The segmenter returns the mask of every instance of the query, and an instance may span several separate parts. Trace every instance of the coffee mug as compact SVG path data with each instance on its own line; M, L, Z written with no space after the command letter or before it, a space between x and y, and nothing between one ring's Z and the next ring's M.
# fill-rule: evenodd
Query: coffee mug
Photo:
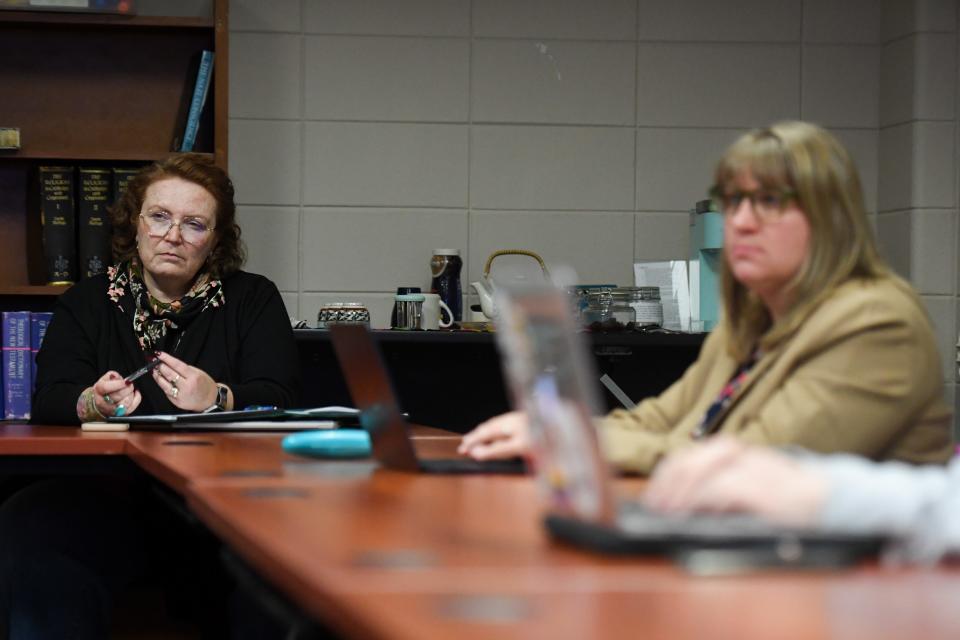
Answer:
M429 330L436 330L440 328L446 328L450 327L453 321L453 315L448 305L440 299L439 294L433 293L423 293L424 300L422 308L420 329ZM445 323L443 320L444 313L447 320Z

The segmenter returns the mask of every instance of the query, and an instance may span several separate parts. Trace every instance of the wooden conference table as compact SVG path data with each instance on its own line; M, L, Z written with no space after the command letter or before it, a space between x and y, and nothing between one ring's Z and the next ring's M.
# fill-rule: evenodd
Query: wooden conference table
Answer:
M530 478L483 476L430 476L382 471L365 461L323 462L283 454L276 434L83 433L73 428L0 425L0 464L16 460L22 468L33 460L124 460L130 462L185 498L188 508L241 559L303 611L349 638L744 638L813 639L960 638L960 572L953 568L895 569L869 565L846 571L807 573L784 572L717 578L691 577L662 558L604 558L550 542L538 525L536 489ZM422 456L451 456L457 438L426 428L417 430L417 448ZM624 492L637 491L637 481L623 483Z

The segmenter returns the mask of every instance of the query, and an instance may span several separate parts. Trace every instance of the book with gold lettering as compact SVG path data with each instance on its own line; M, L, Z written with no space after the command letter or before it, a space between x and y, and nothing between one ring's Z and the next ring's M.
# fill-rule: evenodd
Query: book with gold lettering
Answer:
M30 419L31 410L32 364L30 349L31 323L30 325L30 311L4 311L0 316L0 334L2 334L2 369L4 405L3 419Z
M48 326L52 318L52 312L30 312L30 346L32 370L31 390L35 389L36 376L37 370L36 361L36 357L42 344Z
M48 284L69 284L76 281L77 268L76 245L76 224L74 190L74 168L69 166L40 166L39 171L40 201L40 211L43 230L43 242Z
M107 267L112 263L111 240L111 224L107 210L107 206L111 196L111 169L82 167L79 170L78 197L77 209L78 215L78 247L80 274L81 278L89 277L106 272Z
M112 170L112 194L110 200L110 206L118 202L126 190L128 183L141 171L141 167L114 167Z

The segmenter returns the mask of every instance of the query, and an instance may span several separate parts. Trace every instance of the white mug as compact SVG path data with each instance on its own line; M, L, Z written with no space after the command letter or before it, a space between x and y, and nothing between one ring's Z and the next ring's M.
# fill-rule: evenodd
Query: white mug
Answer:
M450 327L453 321L453 315L449 307L440 299L439 294L433 293L423 293L424 300L421 315L421 322L420 327L424 330L436 330L440 328L446 328ZM443 321L443 314L445 314L447 321Z

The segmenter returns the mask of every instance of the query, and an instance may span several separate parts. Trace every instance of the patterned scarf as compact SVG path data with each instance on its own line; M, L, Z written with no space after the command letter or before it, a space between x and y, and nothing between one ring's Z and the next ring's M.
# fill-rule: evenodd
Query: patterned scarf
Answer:
M731 403L735 394L743 384L753 366L761 357L760 349L755 349L747 361L739 366L713 402L700 422L691 434L692 439L700 439L716 431L720 424L720 419Z
M124 313L132 316L132 326L140 347L146 352L164 348L168 333L185 329L195 317L207 309L221 307L226 302L221 281L213 279L205 272L200 274L191 288L181 299L168 303L159 301L150 294L143 280L141 266L137 257L130 260L108 268L109 286L107 292L108 297Z

